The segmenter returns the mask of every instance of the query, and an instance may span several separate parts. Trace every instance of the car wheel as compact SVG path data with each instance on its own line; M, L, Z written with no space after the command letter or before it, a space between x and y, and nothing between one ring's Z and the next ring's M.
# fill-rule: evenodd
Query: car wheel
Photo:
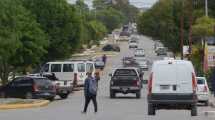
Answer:
M141 90L137 92L136 93L136 98L140 99L141 97Z
M197 116L197 106L195 104L193 107L192 105L191 112L191 116Z
M116 97L115 92L111 90L110 93L110 98L115 98Z
M205 101L205 106L209 106L209 101Z
M68 94L63 94L59 95L61 99L64 99L68 98Z
M148 115L155 115L156 114L155 107L152 105L154 104L148 103Z
M27 92L25 95L25 99L33 99L33 96L31 92Z

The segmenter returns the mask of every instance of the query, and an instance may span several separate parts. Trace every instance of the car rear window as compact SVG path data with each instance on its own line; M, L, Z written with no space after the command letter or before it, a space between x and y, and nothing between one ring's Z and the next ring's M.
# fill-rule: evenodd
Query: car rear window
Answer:
M135 70L131 69L117 69L114 74L116 76L137 76L137 74Z
M51 67L51 72L61 72L61 66L63 65L59 64L52 64Z
M51 81L45 78L35 78L34 80L35 84L40 85L38 86L45 85L51 85L53 83Z
M130 41L130 43L136 43L136 41Z
M204 79L198 79L197 82L197 84L201 84L199 85L205 84L205 83Z

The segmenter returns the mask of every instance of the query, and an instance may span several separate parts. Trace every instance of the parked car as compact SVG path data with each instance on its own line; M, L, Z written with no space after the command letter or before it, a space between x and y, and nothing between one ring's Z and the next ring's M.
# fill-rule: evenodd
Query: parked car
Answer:
M138 44L136 40L133 40L129 41L129 48L138 48Z
M150 115L154 115L156 114L156 110L163 109L186 109L191 111L191 116L196 116L197 114L197 97L196 93L197 85L196 77L192 63L190 61L180 60L160 60L162 61L157 61L153 63L153 65L151 73L150 78L148 81L148 114Z
M102 49L104 51L111 51L120 52L120 47L118 45L114 44L109 44L105 45Z
M137 57L145 57L145 53L144 49L140 48L137 48L134 53L134 56Z
M9 97L14 98L18 98L33 99L37 99L41 98L50 100L53 101L56 95L56 90L55 86L49 79L42 77L36 77L24 76L22 77L18 77L13 80L6 85L1 87L0 90L1 96L7 98Z
M163 55L167 55L167 51L165 47L158 47L156 51L157 55L158 56Z
M105 64L102 60L101 58L97 58L95 61L95 68L98 69L99 69L103 70L105 66Z
M198 102L202 103L206 103L205 104L207 107L209 103L209 98L210 92L208 86L207 81L205 77L199 77L195 78L197 79L197 94Z
M129 68L118 68L115 70L114 70L113 74L110 74L111 78L110 83L110 98L114 98L116 97L116 93L121 93L125 94L132 93L136 94L136 98L141 98L142 78L142 74L139 74L138 69L136 68L132 68L133 67Z
M141 57L137 57L135 58L137 65L138 63L138 66L141 70L142 71L148 70L149 68L148 64L149 66L149 61L146 59Z
M49 62L42 67L41 72L43 74L45 74L54 73L57 79L58 78L55 82L58 88L58 95L62 98L67 98L70 93L72 92L74 85L81 86L83 85L86 78L87 77L86 73L90 71L94 74L93 75L95 74L95 66L93 61L85 60L70 60L68 61Z

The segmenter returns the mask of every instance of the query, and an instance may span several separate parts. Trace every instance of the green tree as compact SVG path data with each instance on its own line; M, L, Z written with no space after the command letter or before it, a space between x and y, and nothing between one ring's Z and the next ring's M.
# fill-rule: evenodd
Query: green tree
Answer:
M92 39L95 44L99 44L99 41L103 39L101 38L104 38L107 32L107 30L105 26L100 22L95 20L91 21L89 23L89 28L91 32Z
M40 26L36 21L29 11L24 8L20 2L21 1L15 0L1 0L0 3L0 58L0 77L2 81L3 85L7 83L9 73L18 69L28 66L32 66L40 62L42 56L46 53L46 49L45 49L48 45L48 41L46 35L40 27Z
M207 17L208 16L205 16L197 19L195 24L193 26L193 34L197 36L205 37L214 35L215 33L214 29L215 23L215 19Z
M122 25L124 17L122 13L110 7L110 8L98 11L96 16L98 20L102 22L106 27L107 28L109 33L113 31L115 28L119 28Z
M41 25L43 30L48 34L48 37L50 41L50 45L47 50L48 50L48 52L44 58L45 61L50 60L61 59L68 58L80 45L80 40L79 42L80 36L80 25L79 20L76 13L75 8L68 4L66 0L22 0L24 4L23 4L27 9L31 11L31 13L35 15L37 20Z

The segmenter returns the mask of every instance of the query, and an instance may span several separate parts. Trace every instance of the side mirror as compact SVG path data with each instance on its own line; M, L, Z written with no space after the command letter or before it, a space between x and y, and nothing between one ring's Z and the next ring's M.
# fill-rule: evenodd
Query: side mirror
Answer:
M112 73L110 73L109 76L112 77Z
M142 83L144 84L148 84L148 80L143 80Z

